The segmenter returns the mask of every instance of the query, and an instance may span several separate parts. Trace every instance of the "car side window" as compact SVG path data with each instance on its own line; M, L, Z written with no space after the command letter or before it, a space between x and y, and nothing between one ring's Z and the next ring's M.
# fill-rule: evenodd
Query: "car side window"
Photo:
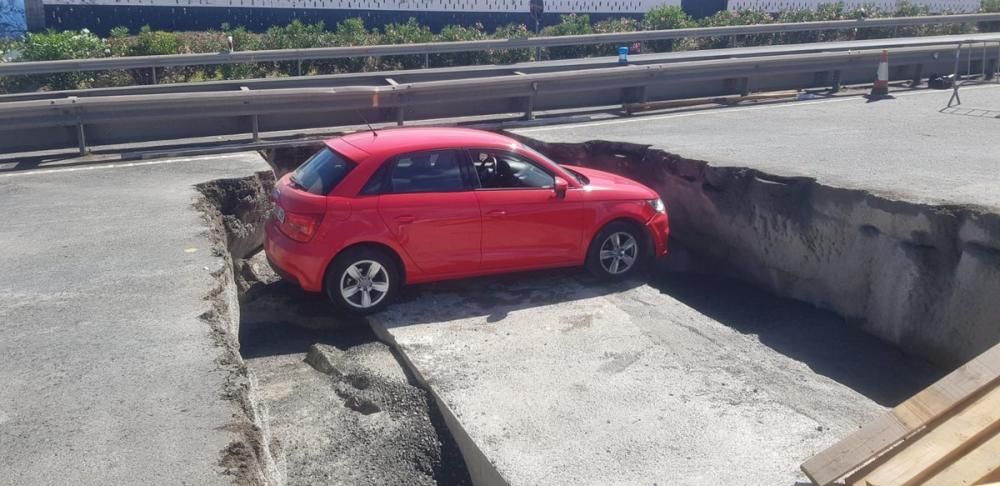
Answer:
M554 176L531 160L509 152L490 150L471 150L470 155L482 189L539 188L549 188L554 186Z
M459 152L454 150L445 150L414 153L402 155L389 162L391 166L387 175L379 184L380 193L454 192L467 189L461 167L461 156Z

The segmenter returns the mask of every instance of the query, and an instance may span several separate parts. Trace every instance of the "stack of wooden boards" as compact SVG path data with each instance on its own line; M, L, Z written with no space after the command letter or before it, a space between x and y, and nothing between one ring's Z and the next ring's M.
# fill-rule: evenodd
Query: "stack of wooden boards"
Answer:
M828 485L842 478L845 484L867 486L942 485L981 485L996 483L1000 486L1000 343L848 437L802 464L801 469L816 485Z

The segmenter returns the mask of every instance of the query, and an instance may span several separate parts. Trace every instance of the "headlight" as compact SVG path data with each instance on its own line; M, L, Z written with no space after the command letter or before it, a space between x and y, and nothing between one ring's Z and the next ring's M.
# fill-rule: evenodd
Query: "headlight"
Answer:
M647 200L647 202L654 211L661 213L665 213L666 211L665 205L661 198L651 200Z

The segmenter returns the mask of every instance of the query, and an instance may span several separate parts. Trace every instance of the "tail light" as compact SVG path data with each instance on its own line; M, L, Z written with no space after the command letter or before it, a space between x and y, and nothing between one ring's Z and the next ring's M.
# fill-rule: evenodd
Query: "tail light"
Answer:
M324 214L291 213L293 212L281 211L276 211L276 218L279 224L279 228L285 235L294 240L300 242L308 242L314 237L323 219Z

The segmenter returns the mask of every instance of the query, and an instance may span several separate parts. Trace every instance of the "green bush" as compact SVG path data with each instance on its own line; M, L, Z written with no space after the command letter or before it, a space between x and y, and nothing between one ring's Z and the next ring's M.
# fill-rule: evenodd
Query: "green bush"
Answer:
M775 19L769 12L758 10L744 10L734 11L724 10L704 19L700 23L702 27L715 27L766 24L774 23ZM704 49L757 45L769 45L775 43L775 36L771 34L755 34L757 35L715 37L700 39L698 41L699 48Z
M982 0L981 7L981 12L988 13L1000 12L1000 0ZM993 32L1000 31L1000 22L982 22L977 25L978 30L985 32Z
M373 45L377 43L377 37L367 30L363 20L359 18L351 18L338 23L335 30L332 34L332 41L333 45L346 47L355 46ZM329 72L360 72L373 70L375 66L375 60L366 56L346 59L339 59L331 61Z
M435 36L429 27L419 24L415 18L411 17L404 23L393 23L385 26L382 34L378 39L378 44L408 44L434 42ZM380 69L414 69L423 67L425 60L423 55L414 56L386 56L379 60Z
M626 18L621 18L617 19L610 19L598 22L593 27L594 33L600 34L622 32L633 32L641 30L641 22L634 19ZM592 47L592 55L603 56L616 56L618 47L626 44L624 43L619 43L615 44L606 44L596 45Z
M42 33L30 33L26 34L20 58L25 61L40 61L105 57L105 41L85 29L81 31L64 31L60 32L52 30Z
M568 15L562 15L558 24L544 28L541 32L541 36L554 36L585 35L595 33L588 15L582 15L570 14ZM595 56L600 50L594 46L582 45L584 46L564 46L548 48L547 52L549 59L562 59Z
M137 56L164 55L179 54L181 45L177 35L171 32L159 31L152 31L148 26L144 26L131 46L130 55Z
M431 66L439 67L484 64L491 62L489 52L481 51L464 52L434 55L429 58ZM452 25L444 26L434 41L441 42L468 41L485 40L490 36L484 32L482 24L478 23L470 27Z
M662 5L651 9L643 16L642 25L643 30L669 30L696 27L697 23L679 6L669 5ZM647 48L657 52L666 52L690 48L691 44L690 39L681 39L677 40L668 40L652 41L647 44Z
M65 31L59 32L51 30L43 33L27 33L20 50L19 61L40 61L94 58L104 57L109 54L104 40L84 29L80 31ZM61 90L95 86L100 76L93 73L58 73L56 74L22 77L17 83L19 89L44 89Z
M501 50L492 50L487 52L491 63L496 64L511 64L530 61L534 58L535 53L534 49L505 49ZM515 24L511 23L497 28L492 35L492 38L499 39L521 39L531 37L532 33L525 24Z

